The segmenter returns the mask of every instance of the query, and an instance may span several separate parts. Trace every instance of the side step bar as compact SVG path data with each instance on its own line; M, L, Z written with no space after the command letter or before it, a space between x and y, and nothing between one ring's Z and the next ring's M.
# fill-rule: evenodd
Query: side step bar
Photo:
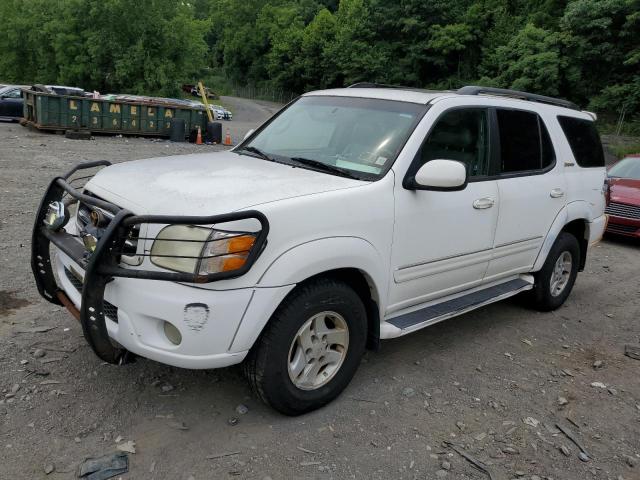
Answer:
M480 290L412 312L389 319L388 323L401 330L403 334L461 314L474 309L509 297L526 290L533 288L533 284L521 278L513 280Z

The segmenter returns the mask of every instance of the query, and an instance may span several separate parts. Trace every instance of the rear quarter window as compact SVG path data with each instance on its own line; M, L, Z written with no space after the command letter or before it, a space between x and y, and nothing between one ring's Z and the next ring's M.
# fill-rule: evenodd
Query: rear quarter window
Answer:
M593 121L585 120L571 117L559 116L558 120L565 135L568 141L574 157L577 163L581 167L602 167L605 165L603 149L599 135Z

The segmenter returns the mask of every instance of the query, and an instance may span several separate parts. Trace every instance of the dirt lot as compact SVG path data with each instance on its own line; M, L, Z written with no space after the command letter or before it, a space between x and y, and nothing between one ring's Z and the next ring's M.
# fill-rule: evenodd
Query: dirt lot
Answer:
M27 130L15 124L0 124L0 171L2 199L0 211L0 479L73 479L82 459L113 452L117 441L135 441L136 454L130 454L130 472L121 478L192 479L333 479L479 479L490 478L442 442L449 441L490 468L494 479L640 479L640 362L623 355L624 344L640 343L640 245L608 238L592 250L588 263L565 307L545 315L524 309L517 300L490 306L400 339L384 342L381 351L368 353L354 381L337 401L312 414L287 419L253 399L237 367L215 371L187 371L144 360L121 367L104 364L95 357L83 339L80 326L63 310L38 298L29 269L29 240L34 212L48 179L80 161L102 159L116 161L210 150L216 148L132 138L99 137L87 142ZM225 98L234 111L234 121L229 123L235 138L275 110L275 106ZM578 448L555 424L563 425L587 451L591 460L581 461ZM239 404L248 407L248 413L237 413Z

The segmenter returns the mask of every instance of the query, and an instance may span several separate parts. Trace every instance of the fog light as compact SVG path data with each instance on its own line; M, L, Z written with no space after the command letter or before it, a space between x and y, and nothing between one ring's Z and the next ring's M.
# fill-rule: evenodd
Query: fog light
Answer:
M82 240L85 248L87 251L92 253L95 251L97 244L98 241L96 237L90 234L86 234L82 236Z
M62 201L55 201L50 203L44 220L45 225L51 230L57 231L64 227L68 221L69 217L67 209Z
M168 340L175 345L180 345L182 338L181 334L177 328L168 322L164 322L164 332Z

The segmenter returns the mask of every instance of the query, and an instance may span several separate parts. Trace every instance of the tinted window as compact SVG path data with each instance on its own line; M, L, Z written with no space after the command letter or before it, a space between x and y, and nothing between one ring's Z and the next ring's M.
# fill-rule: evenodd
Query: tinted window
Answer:
M595 127L594 122L570 117L559 116L558 120L570 145L574 157L579 166L584 167L600 167L604 166L604 154L599 135Z
M555 160L554 150L546 127L537 114L530 112L515 110L507 110L499 109L496 111L500 135L500 173L510 173L514 172L538 170L544 169L553 164Z
M456 109L445 113L436 123L422 147L421 154L421 165L431 160L438 159L445 159L461 161L466 164L470 176L480 176L488 174L489 160L487 111L483 109Z

